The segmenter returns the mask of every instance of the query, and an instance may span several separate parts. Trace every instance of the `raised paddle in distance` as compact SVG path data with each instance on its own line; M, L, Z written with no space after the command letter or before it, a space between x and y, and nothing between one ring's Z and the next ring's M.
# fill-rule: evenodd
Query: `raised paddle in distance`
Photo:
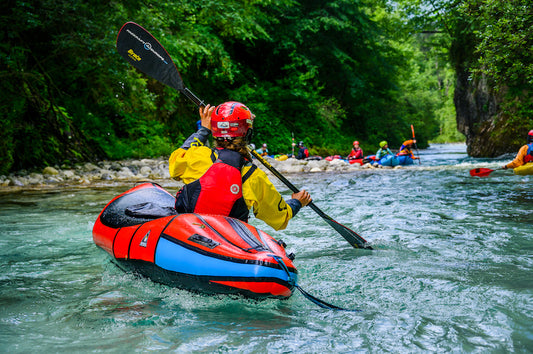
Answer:
M421 163L420 156L416 142L414 127L415 126L411 125L412 135L414 141L415 139L415 143L414 144L417 151L419 166Z
M180 91L194 103L199 107L205 107L204 102L186 88L180 75L170 56L163 47L147 30L133 22L128 22L120 29L117 39L117 47L118 51L128 62L141 71L159 81ZM365 240L355 232L334 220L318 208L313 202L308 205L321 217L340 234L355 248L373 249ZM250 149L252 154L290 189L296 193L300 191L254 150Z

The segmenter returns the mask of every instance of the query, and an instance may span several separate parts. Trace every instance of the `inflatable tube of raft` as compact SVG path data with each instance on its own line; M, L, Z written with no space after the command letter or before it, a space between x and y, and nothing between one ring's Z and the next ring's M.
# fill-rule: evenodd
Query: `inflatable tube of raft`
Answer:
M184 289L206 293L240 294L255 298L287 298L292 295L297 279L297 271L290 257L286 254L283 242L279 242L264 232L242 221L224 216L189 214L176 214L174 207L175 197L156 184L146 183L129 190L110 201L97 218L93 230L93 239L96 245L106 251L120 267L127 271L136 273L162 283Z
M533 162L531 162L513 169L514 174L519 175L532 175L533 173Z
M414 161L410 156L406 155L397 156L391 155L387 155L379 161L380 164L384 166L392 166L392 167L400 165L411 165L415 162Z

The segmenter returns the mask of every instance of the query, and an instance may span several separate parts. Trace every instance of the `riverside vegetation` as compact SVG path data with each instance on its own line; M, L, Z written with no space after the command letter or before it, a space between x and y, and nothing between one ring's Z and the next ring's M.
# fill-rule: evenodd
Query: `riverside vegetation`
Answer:
M91 161L152 158L169 155L195 128L197 109L175 91L141 74L122 60L115 50L116 34L124 22L134 20L152 32L169 51L188 86L210 103L217 104L230 99L244 102L257 114L255 144L268 142L270 151L284 153L289 151L292 136L311 147L311 155L347 154L354 139L360 140L364 151L376 151L378 141L386 140L394 147L410 136L410 124L415 125L419 148L426 147L428 141L455 141L465 139L456 129L455 112L459 130L465 134L470 154L492 156L516 150L533 121L532 93L533 59L531 55L533 18L528 0L468 0L453 2L437 0L361 1L334 0L322 1L261 0L252 2L230 1L105 2L97 1L32 0L26 1L7 0L0 3L0 90L0 115L3 119L0 134L0 175L19 170Z

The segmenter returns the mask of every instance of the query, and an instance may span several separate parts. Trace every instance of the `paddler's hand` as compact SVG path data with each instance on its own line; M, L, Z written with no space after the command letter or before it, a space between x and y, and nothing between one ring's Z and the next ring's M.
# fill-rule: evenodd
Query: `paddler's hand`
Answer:
M211 115L213 111L216 107L209 104L206 105L206 106L202 108L202 107L199 108L199 112L201 119L201 126L211 130Z
M302 207L307 206L312 200L311 196L310 195L307 191L303 190L301 192L295 193L292 194L292 198L295 199L299 200L302 205Z

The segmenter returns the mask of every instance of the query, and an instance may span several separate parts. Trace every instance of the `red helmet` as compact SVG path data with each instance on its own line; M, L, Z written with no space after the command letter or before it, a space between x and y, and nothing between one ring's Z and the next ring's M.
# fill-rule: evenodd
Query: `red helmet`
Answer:
M353 145L357 145L355 144L359 145L359 142L358 141L354 141L353 144Z
M533 142L533 130L530 130L528 134L528 142Z
M213 137L218 138L226 138L247 137L253 126L253 119L254 117L248 107L241 103L232 101L230 102L226 102L216 107L211 116L211 129Z

